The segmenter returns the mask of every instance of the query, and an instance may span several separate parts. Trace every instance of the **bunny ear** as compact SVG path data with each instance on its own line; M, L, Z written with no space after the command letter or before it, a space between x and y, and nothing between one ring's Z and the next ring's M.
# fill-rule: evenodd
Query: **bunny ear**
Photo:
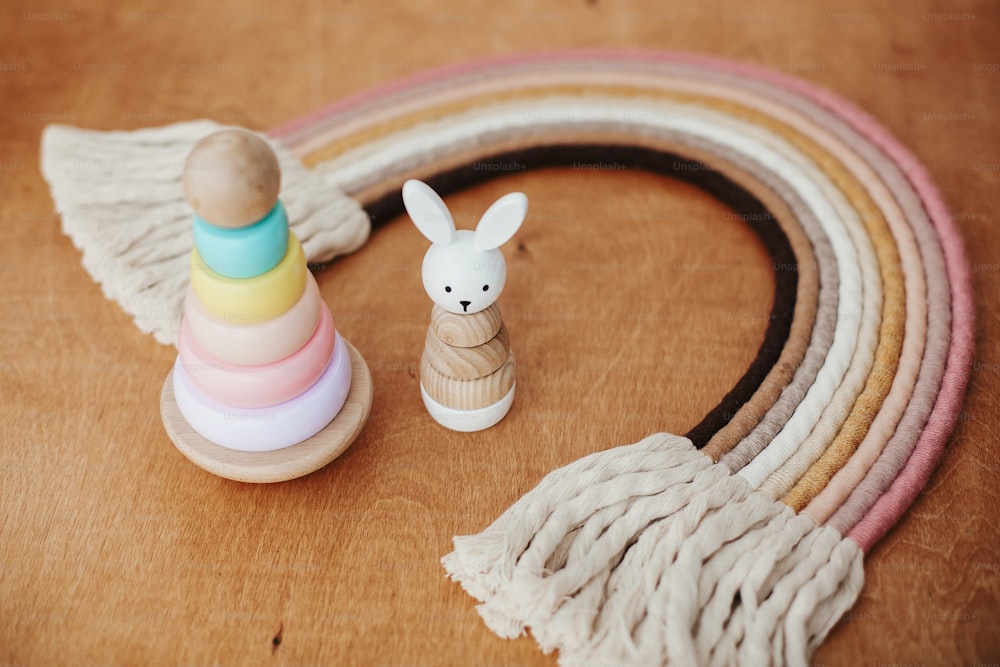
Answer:
M527 198L523 193L515 192L502 197L489 207L480 220L475 233L475 246L484 251L498 248L513 237L521 225L526 215L528 204Z
M418 180L410 179L405 182L402 189L402 195L405 207L412 220L420 232L434 244L448 245L454 240L455 232L455 227L453 219L446 205L439 195L426 184Z

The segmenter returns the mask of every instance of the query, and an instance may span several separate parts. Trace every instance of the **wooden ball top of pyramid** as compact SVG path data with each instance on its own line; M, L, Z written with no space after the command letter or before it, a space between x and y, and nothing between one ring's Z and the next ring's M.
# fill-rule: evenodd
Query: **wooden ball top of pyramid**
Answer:
M248 226L262 219L277 203L281 177L278 159L269 144L256 134L240 129L228 129L213 133L197 143L187 158L183 173L185 196L197 215L207 222L218 227L237 228Z

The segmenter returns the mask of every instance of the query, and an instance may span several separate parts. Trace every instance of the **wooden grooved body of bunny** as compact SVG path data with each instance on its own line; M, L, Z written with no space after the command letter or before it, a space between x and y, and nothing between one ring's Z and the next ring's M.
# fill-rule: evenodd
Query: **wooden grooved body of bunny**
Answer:
M527 211L527 197L522 193L512 193L500 198L484 213L475 231L456 230L452 216L441 197L422 181L410 180L403 185L402 195L405 207L417 228L432 244L425 254L422 266L423 287L434 303L421 364L421 393L428 412L438 423L452 430L469 432L486 429L498 423L508 412L513 402L516 383L516 368L508 334L496 302L506 283L506 262L499 247L510 239L521 226Z

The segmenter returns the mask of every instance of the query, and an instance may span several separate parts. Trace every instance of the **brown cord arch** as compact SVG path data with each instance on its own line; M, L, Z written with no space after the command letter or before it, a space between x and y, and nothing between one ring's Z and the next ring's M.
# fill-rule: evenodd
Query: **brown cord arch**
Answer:
M446 195L487 180L501 173L501 169L493 170L483 165L517 162L532 168L568 166L576 162L611 161L678 179L698 187L739 213L760 239L772 259L772 266L795 266L796 259L786 235L763 204L749 192L722 174L705 165L676 154L637 146L582 144L561 144L550 146L542 145L520 150L498 153L489 158L477 160L478 170L469 165L456 167L424 179L440 194ZM686 436L699 448L704 447L716 432L728 422L759 387L778 359L787 341L795 306L798 277L795 271L775 271L775 290L773 304L764 338L755 358L737 383L723 398ZM401 193L398 189L364 205L375 229L404 212Z

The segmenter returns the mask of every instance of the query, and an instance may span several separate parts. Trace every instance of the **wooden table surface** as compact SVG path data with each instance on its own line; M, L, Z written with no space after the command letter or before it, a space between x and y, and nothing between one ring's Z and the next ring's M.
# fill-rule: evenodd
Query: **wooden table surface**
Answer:
M141 127L204 117L263 130L349 94L427 67L484 55L592 44L714 52L792 72L832 89L868 110L928 164L960 222L974 266L979 318L977 361L962 419L939 469L904 521L869 555L861 600L814 656L819 665L891 664L968 665L1000 661L1000 457L997 452L1000 369L1000 245L995 239L1000 162L999 6L995 2L763 3L582 0L536 7L530 0L461 3L440 1L147 3L6 1L0 11L0 638L0 664L553 665L529 637L505 642L486 630L467 595L445 578L439 562L453 535L479 531L548 471L588 453L664 430L683 434L732 386L756 351L770 306L772 279L763 247L720 204L687 186L648 174L557 169L510 176L448 198L460 226L469 226L495 197L520 188L532 199L530 218L507 251L511 278L501 303L521 369L516 408L498 428L473 436L444 432L423 411L416 377L430 306L418 279L424 241L404 219L379 230L364 249L321 272L318 281L342 331L366 357L376 382L372 418L359 440L341 459L307 478L272 486L241 485L203 473L172 447L160 424L157 396L176 353L142 334L84 273L79 253L62 233L38 165L39 134L49 121L105 129ZM574 233L568 222L586 220L588 234Z

